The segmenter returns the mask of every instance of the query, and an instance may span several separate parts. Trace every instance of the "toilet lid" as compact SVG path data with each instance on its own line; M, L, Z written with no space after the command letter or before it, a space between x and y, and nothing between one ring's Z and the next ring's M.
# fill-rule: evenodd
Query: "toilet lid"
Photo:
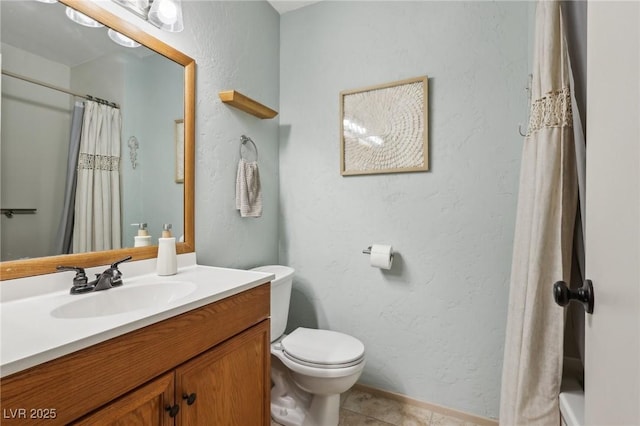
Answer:
M284 353L290 358L307 363L315 364L321 366L342 366L346 364L354 364L360 361L364 355L364 346L361 341L353 337L339 332L324 330L311 329L300 327L295 330L284 338L281 342Z

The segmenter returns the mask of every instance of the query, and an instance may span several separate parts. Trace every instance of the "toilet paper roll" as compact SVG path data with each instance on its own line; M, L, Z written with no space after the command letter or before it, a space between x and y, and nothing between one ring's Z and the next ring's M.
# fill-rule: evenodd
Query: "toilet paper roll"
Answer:
M371 266L387 270L391 269L393 261L393 250L391 245L384 245L374 244L371 246L370 263Z

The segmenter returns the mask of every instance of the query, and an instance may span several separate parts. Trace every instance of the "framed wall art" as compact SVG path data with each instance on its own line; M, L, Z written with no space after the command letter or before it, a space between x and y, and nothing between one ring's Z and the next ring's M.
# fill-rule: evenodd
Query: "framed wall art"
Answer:
M342 176L369 174L428 171L428 80L427 76L415 78L353 90L340 92L340 121L341 147L340 167Z

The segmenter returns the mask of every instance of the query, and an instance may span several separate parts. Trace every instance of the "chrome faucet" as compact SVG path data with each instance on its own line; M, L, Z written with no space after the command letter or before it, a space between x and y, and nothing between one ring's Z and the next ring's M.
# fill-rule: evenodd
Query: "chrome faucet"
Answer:
M97 291L105 290L120 286L123 284L122 279L122 273L117 267L122 263L132 259L133 257L129 256L111 264L110 267L100 274L96 274L96 280L89 282L83 268L71 266L58 266L56 270L63 271L76 271L76 275L73 280L73 285L70 290L70 294L80 294Z

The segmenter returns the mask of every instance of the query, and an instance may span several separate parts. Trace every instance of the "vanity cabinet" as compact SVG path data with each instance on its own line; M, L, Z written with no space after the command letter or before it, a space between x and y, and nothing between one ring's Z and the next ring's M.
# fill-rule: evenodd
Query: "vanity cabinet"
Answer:
M168 426L173 425L174 421L165 407L173 407L174 395L174 373L169 373L110 403L105 407L86 417L81 420L72 423L73 426L93 426L97 425L110 426L125 426L129 425L150 426L155 425Z
M216 349L208 352L187 363L176 370L176 387L178 391L176 397L180 399L179 425L227 425L242 426L270 424L270 404L264 404L265 394L270 388L269 355L265 361L264 352L269 352L269 322L265 321L251 330Z
M135 425L226 425L250 426L269 425L270 360L269 283L254 288L45 363L2 379L1 405L4 413L15 413L17 408L25 408L27 416L32 409L48 409L56 418L2 418L2 424Z
M268 346L269 321L264 322L197 357L165 375L120 398L77 422L73 422L73 426L123 426L134 425L147 426L154 425L169 426L175 423L181 425L233 425L238 426L267 425L270 417L263 404L255 401L263 401L265 388L264 363L265 340Z

